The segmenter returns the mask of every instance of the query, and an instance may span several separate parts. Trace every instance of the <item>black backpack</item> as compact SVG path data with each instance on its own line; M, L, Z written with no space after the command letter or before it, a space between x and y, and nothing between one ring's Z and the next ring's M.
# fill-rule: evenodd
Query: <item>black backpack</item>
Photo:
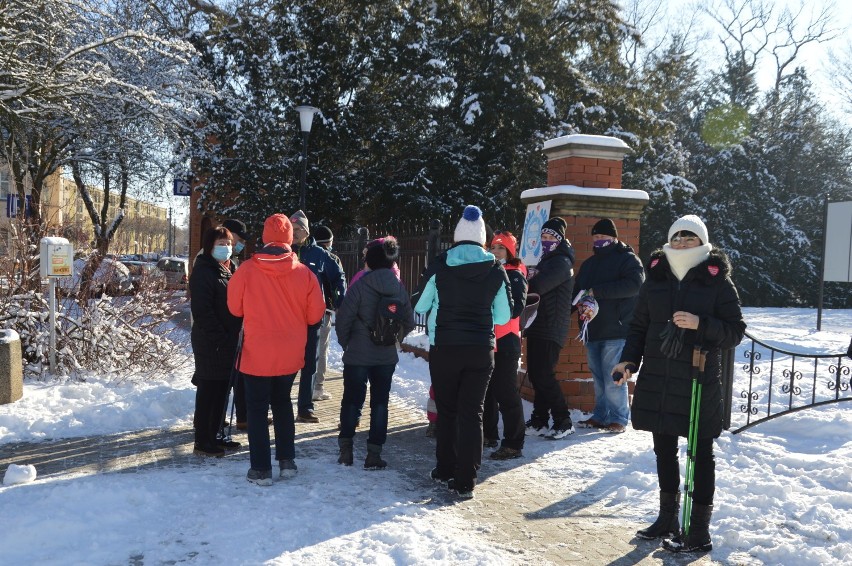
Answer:
M379 300L372 325L363 319L359 313L358 317L368 330L371 340L375 345L384 346L388 346L395 345L397 341L401 341L403 337L403 303L399 299L392 297L382 296Z

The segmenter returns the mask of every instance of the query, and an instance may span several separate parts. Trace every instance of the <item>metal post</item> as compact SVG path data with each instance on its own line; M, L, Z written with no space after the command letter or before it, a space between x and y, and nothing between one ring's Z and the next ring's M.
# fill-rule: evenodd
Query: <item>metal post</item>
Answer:
M303 141L302 148L302 168L300 186L299 209L305 212L305 200L306 180L307 158L307 149L309 132L302 132L302 137Z
M827 241L827 224L829 197L825 195L824 203L823 226L823 238L819 271L818 303L817 322L816 328L818 332L821 330L821 323L823 303L824 281L825 257Z
M170 205L169 210L169 222L168 226L167 239L168 255L173 257L172 236L172 227L173 223L172 214L172 208Z
M49 277L49 324L50 328L49 341L49 364L51 374L56 374L56 277Z

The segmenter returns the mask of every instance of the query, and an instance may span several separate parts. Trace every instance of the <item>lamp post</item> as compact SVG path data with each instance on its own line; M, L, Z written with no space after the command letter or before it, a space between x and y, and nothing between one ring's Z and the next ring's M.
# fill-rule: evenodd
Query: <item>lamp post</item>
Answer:
M308 105L300 105L295 108L299 113L302 138L302 169L300 186L299 209L305 211L305 206L306 173L307 163L307 145L314 115L319 109Z

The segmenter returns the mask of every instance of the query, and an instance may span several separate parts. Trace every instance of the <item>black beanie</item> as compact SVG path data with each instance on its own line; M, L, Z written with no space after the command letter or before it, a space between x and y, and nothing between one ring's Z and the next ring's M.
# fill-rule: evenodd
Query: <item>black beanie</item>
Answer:
M330 228L323 226L315 226L312 234L318 244L330 242L333 238L333 234Z
M394 263L399 258L399 249L397 240L392 236L387 236L368 243L365 257L365 261L370 270L375 270L383 268L392 268Z
M565 232L567 225L564 219L560 217L552 217L543 224L541 231L543 233L547 233L555 237L561 243L565 238Z
M614 238L618 238L617 228L612 220L608 218L602 218L592 227L591 235L606 235Z

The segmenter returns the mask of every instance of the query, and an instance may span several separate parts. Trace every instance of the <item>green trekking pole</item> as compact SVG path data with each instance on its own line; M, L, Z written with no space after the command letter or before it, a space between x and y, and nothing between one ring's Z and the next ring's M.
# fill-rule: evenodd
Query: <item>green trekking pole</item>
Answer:
M697 446L702 385L699 380L699 375L703 375L707 352L701 350L700 346L696 345L693 352L692 367L692 389L688 438L686 470L684 486L684 499L682 523L684 536L688 535L690 524L694 479L695 457Z

